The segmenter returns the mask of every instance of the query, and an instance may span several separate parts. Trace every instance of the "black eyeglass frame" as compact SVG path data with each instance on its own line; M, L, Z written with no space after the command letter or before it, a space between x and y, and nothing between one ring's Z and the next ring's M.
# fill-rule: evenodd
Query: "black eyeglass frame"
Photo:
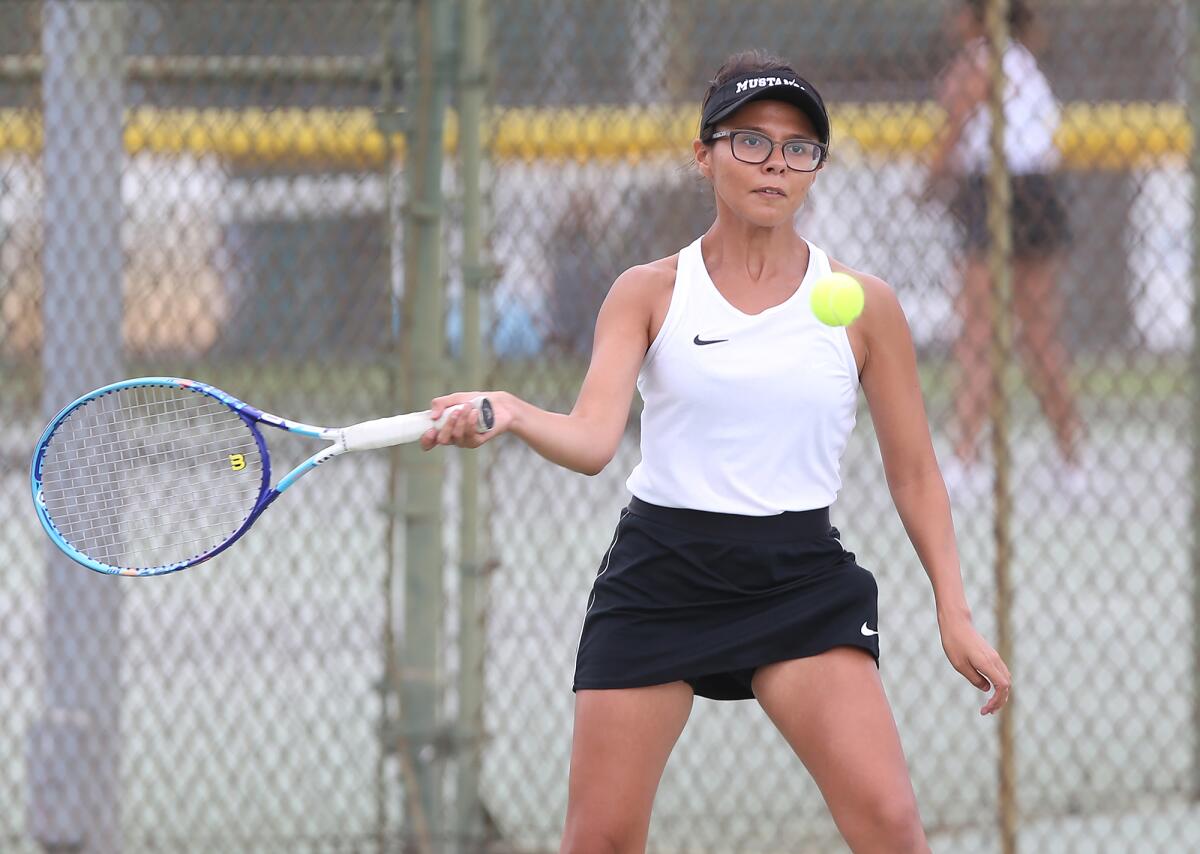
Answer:
M799 137L778 141L772 139L760 131L744 129L716 130L708 136L710 141L724 138L728 138L730 142L730 149L732 156L739 161L757 165L765 162L770 159L776 146L783 147L789 144L798 142L815 147L820 153L819 161L810 169L798 169L792 166L788 161L784 150L784 163L789 170L804 173L816 172L826 161L829 146L818 141ZM748 134L766 140L770 145L762 159L757 161L748 161L738 156L734 146L734 137L739 134Z

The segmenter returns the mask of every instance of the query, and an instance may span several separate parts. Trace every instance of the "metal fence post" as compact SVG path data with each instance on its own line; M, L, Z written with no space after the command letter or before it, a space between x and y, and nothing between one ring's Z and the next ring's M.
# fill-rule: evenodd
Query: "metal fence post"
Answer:
M411 373L409 409L424 409L432 397L444 392L445 325L441 251L443 206L442 178L445 115L452 78L454 3L435 0L414 0L413 25L415 72L408 101L405 224L405 323L408 334L407 359ZM444 454L424 454L414 445L405 449L405 582L401 688L401 718L415 748L416 769L425 813L433 840L442 840L442 760L439 744L444 596L444 559L442 514Z
M430 846L412 754L398 709L401 686L398 640L396 581L403 565L399 551L403 536L402 523L403 456L401 447L387 449L388 466L385 502L386 522L384 541L386 567L380 587L385 609L381 641L384 671L379 683L380 705L380 748L376 773L376 815L379 850L386 850L389 844L390 816L389 759L399 765L404 793L405 836L417 839L417 849L425 854ZM403 226L397 210L403 176L397 159L402 152L397 144L404 120L402 105L407 92L397 92L397 80L409 80L412 47L407 34L400 35L400 20L409 0L380 0L382 63L379 72L379 96L374 124L383 139L383 222L388 250L388 270L390 325L387 367L387 400L394 411L405 411L407 402L402 329L403 269Z
M990 168L987 180L988 199L987 214L989 238L988 262L991 285L991 315L993 326L989 355L994 389L991 397L992 447L995 470L995 504L993 526L995 545L994 579L998 653L1012 665L1011 608L1012 521L1010 412L1011 362L1013 357L1012 292L1011 184L1005 148L1005 102L1008 86L1002 60L1010 44L1008 0L992 0L988 3L986 21L989 55ZM1017 846L1018 807L1016 801L1016 768L1014 726L1015 706L1011 703L999 718L999 818L1003 854L1015 854Z
M43 18L44 173L45 177L43 274L44 278L43 415L50 417L76 395L121 377L123 257L120 236L123 213L121 178L125 158L123 85L125 3L88 1L45 3ZM30 728L28 743L31 835L49 852L112 854L120 850L120 753L121 687L120 614L122 583L81 569L47 545L47 581L45 595L44 716Z
M1192 443L1193 449L1198 447L1195 437L1200 427L1200 343L1196 338L1200 323L1200 215L1195 201L1200 197L1200 131L1200 0L1188 0L1185 12L1189 48L1185 69L1188 118L1191 139L1190 156L1192 225L1190 271L1193 284L1192 319L1192 339L1190 351L1190 402ZM1191 537L1193 656L1192 668L1194 684L1200 683L1200 621L1195 618L1200 612L1200 453L1192 453ZM1193 690L1193 793L1200 793L1200 741L1195 740L1200 737L1200 695Z
M457 746L456 825L460 852L475 851L482 836L480 780L483 744L483 700L485 656L484 608L487 566L482 545L480 476L485 449L461 456L461 478L458 731ZM481 167L484 154L481 136L487 85L487 6L484 0L464 0L461 19L461 59L459 67L459 172L462 183L462 253L463 301L461 387L478 390L484 381L484 356L481 311L482 291L489 276L483 263L483 203L481 187Z

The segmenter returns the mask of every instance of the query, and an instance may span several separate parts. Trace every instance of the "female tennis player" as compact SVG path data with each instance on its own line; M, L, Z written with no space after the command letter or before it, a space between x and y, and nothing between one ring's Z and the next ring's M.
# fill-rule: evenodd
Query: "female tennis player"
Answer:
M618 277L598 315L591 364L571 413L547 412L504 392L491 392L496 428L481 436L461 417L422 437L422 445L476 446L509 431L553 463L591 475L609 463L623 435L635 385L643 396L641 460L627 482L633 498L622 512L587 604L575 673L576 704L564 852L644 851L655 791L696 697L757 700L819 785L839 829L855 852L928 852L898 733L880 680L876 582L840 544L828 511L840 487L839 461L852 428L860 385L871 410L894 503L932 583L944 651L955 668L980 691L994 690L981 712L997 713L1009 697L1010 675L1004 663L974 627L963 589L947 494L933 453L909 329L896 297L884 281L841 265L795 232L793 222L828 155L831 126L821 96L784 61L756 52L735 55L718 71L704 99L694 161L714 190L716 217L708 232L675 255L632 268ZM866 310L850 328L823 326L807 302L813 281L832 270L852 273L866 288ZM437 397L433 414L478 392Z
M1060 156L1053 137L1060 123L1060 107L1029 46L1036 25L1031 8L1022 0L1010 0L1008 18L1012 39L1001 60L1008 87L1005 98L1005 156L1011 177L1013 307L1019 323L1021 348L1040 406L1053 429L1061 463L1055 475L1056 488L1077 494L1087 486L1079 450L1082 426L1068 378L1070 361L1059 336L1064 303L1056 280L1071 237L1067 212L1061 201L1055 174ZM987 173L989 169L991 117L987 108L988 68L984 0L958 0L946 30L957 44L955 56L938 78L938 97L948 116L930 167L930 185L953 175L959 184L950 207L963 239L962 286L956 302L962 323L954 351L961 373L954 398L959 431L953 454L942 468L952 490L977 491L985 486L991 475L979 460L978 440L996 387L989 358L991 283L987 254L990 240L987 222Z

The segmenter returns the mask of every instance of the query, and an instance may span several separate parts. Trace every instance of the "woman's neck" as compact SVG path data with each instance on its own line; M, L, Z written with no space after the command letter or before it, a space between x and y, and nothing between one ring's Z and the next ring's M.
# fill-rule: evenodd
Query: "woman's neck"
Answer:
M808 246L790 223L775 227L757 227L741 221L730 222L719 216L702 239L701 247L710 268L753 281L768 281L778 276L791 277L798 265L807 259Z

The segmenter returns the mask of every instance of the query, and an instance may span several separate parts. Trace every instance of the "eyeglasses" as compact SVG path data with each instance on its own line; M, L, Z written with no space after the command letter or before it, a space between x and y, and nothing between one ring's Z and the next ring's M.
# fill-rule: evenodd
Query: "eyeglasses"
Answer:
M823 143L802 139L792 139L776 142L760 132L745 130L721 130L713 133L709 139L730 138L731 153L739 161L754 164L762 163L768 160L777 144L782 148L785 164L790 170L802 172L812 172L817 170L825 158L827 149Z

